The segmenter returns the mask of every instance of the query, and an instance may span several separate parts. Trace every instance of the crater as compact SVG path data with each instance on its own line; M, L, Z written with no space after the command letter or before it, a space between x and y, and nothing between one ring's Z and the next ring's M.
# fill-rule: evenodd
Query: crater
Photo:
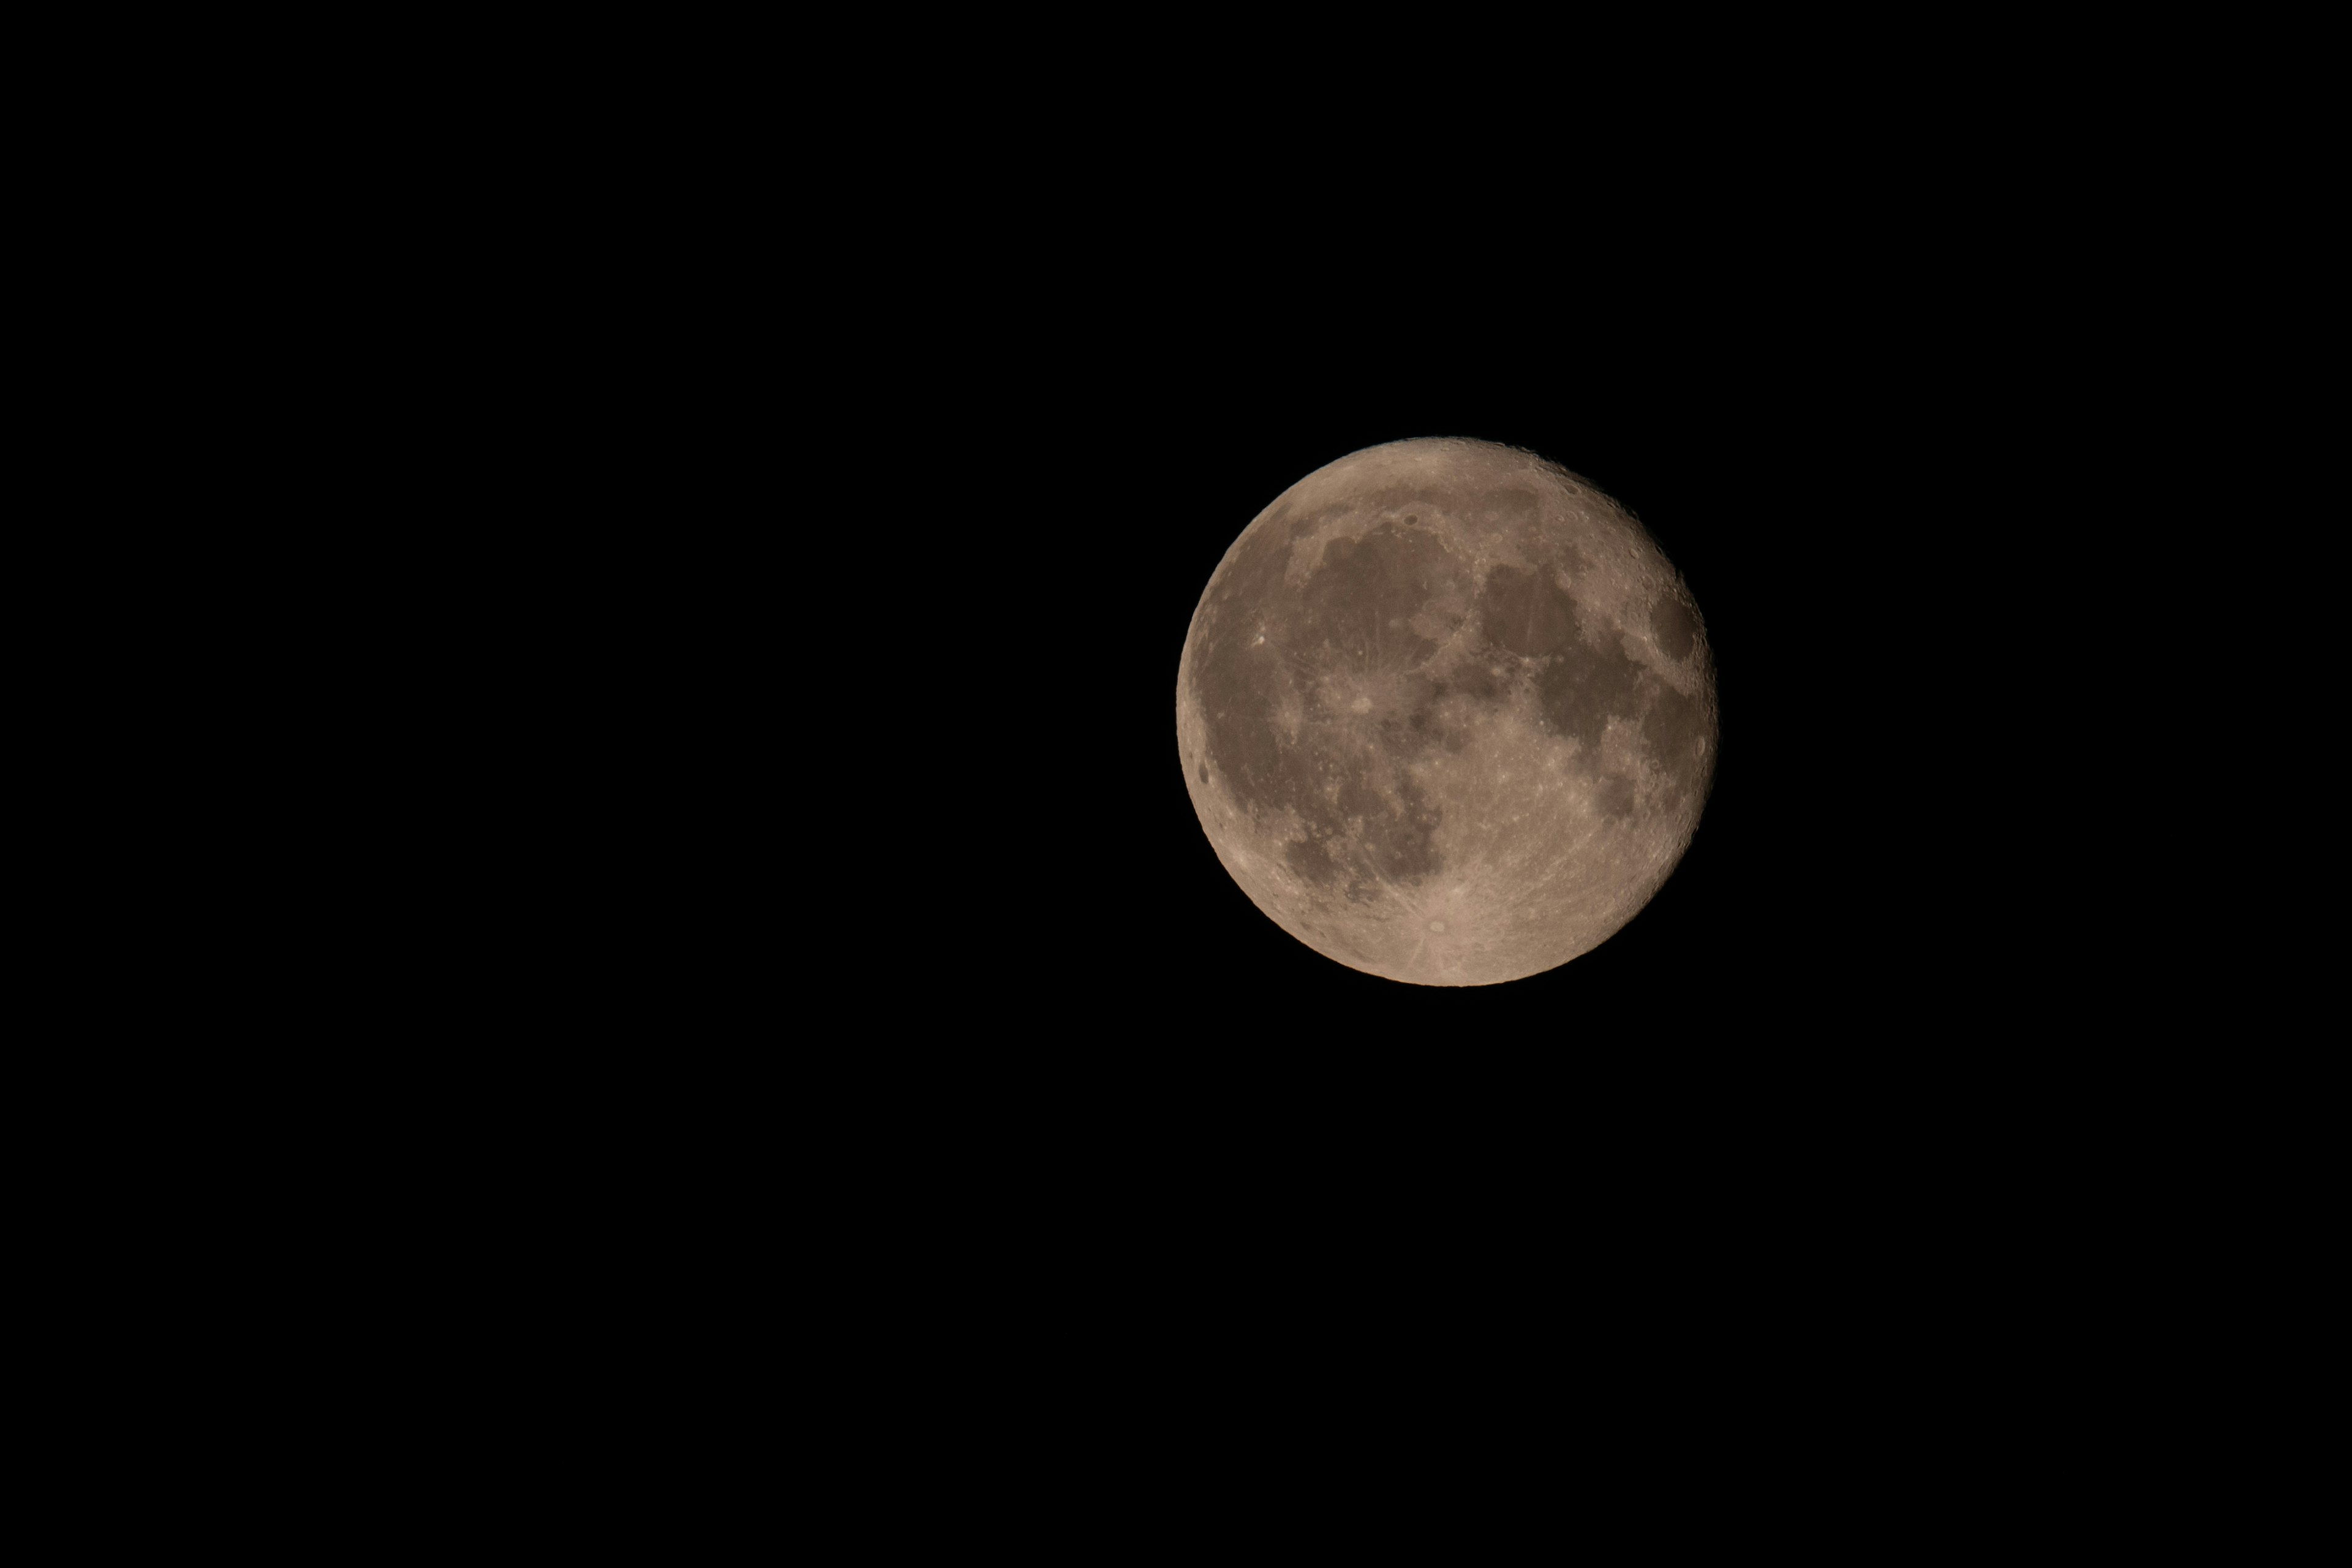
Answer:
M1670 796L1675 800L1702 787L1711 764L1706 743L1709 724L1706 704L1662 684L1641 724L1644 744L1656 766L1668 781Z
M1660 648L1668 658L1678 660L1687 658L1696 643L1696 626L1690 612L1675 594L1669 592L1661 595L1650 608L1649 618L1652 632Z

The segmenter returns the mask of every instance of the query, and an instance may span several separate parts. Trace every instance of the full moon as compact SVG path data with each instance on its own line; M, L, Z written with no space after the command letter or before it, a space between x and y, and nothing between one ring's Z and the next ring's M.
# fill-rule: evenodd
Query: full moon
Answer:
M1317 952L1361 972L1422 985L1485 985L1536 975L1591 951L1629 921L1664 883L1690 843L1712 781L1718 732L1712 658L1696 604L1658 546L1633 517L1587 482L1529 452L1474 439L1414 439L1354 452L1298 480L1244 529L1212 576L1192 616L1179 664L1175 726L1186 784L1203 830L1227 872L1261 911Z

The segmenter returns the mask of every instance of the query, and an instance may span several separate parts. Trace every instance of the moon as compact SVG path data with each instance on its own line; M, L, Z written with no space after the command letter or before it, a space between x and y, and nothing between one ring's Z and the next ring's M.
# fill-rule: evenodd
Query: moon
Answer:
M1657 544L1630 514L1586 481L1530 452L1479 440L1442 438L1397 441L1342 457L1296 483L1249 523L1223 558L1195 607L1179 663L1175 725L1186 784L1202 826L1226 872L1262 912L1318 953L1370 974L1429 986L1493 985L1549 971L1598 947L1648 903L1686 850L1709 793L1719 736L1712 658L1697 605Z

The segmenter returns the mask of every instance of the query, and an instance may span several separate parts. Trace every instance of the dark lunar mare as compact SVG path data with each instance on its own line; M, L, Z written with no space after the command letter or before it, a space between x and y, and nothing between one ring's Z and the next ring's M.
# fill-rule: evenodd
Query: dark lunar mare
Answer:
M1361 901L1377 896L1381 881L1414 882L1441 868L1433 837L1442 816L1400 765L1437 742L1426 713L1436 689L1409 678L1438 647L1408 624L1434 598L1463 584L1462 568L1435 533L1382 520L1358 540L1330 540L1314 569L1295 585L1283 580L1295 539L1315 527L1314 517L1288 524L1279 511L1244 545L1210 604L1192 679L1206 719L1211 756L1237 800L1255 816L1295 812L1307 837L1285 847L1286 861L1303 880ZM1367 726L1328 710L1318 677L1370 673L1396 679L1417 699L1409 714L1377 724L1378 744L1361 743ZM1295 742L1276 720L1286 705L1303 717Z
M1664 805L1671 807L1696 784L1704 768L1705 710L1702 704L1684 695L1624 650L1622 637L1612 627L1591 642L1580 633L1575 603L1549 566L1528 572L1500 564L1489 572L1478 602L1481 626L1493 647L1518 657L1533 667L1539 718L1548 731L1574 739L1587 757L1598 760L1610 719L1639 727L1645 748L1664 777ZM1633 814L1636 792L1629 776L1603 771L1596 803L1603 815L1623 818ZM1666 622L1686 655L1695 639L1695 629L1677 604ZM1571 547L1563 547L1561 565L1573 576L1588 569Z
M1681 660L1688 658L1696 643L1696 625L1688 610L1675 595L1667 594L1660 596L1650 611L1651 627L1661 649L1671 658Z

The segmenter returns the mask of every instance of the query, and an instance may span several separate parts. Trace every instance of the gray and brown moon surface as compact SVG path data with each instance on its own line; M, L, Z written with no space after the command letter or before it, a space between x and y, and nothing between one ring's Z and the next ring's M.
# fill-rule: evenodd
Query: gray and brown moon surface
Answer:
M1444 438L1393 442L1350 454L1300 479L1249 523L1227 552L1197 604L1179 663L1175 728L1187 785L1205 835L1232 879L1264 913L1314 951L1360 972L1442 987L1493 984L1546 972L1594 949L1630 921L1664 884L1688 847L1709 793L1718 735L1713 663L1697 605L1662 551L1634 519L1586 481L1528 452L1484 441Z

